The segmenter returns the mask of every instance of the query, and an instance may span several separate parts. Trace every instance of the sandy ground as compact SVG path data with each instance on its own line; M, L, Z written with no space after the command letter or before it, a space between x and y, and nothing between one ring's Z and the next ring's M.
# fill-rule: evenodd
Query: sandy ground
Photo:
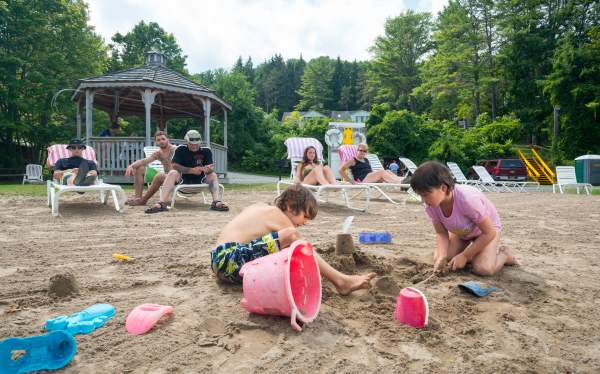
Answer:
M231 191L226 197L233 210L226 213L212 212L201 202L181 202L172 212L147 216L140 207L127 207L124 214L118 214L109 206L102 206L90 196L71 196L61 205L61 217L53 220L43 198L0 196L3 209L0 214L0 338L40 334L46 317L73 313L95 303L112 303L118 314L103 327L88 335L77 335L78 354L63 371L70 373L127 372L257 372L390 373L394 372L567 373L600 373L600 196L536 194L489 194L503 218L503 243L510 247L524 265L520 268L505 268L498 276L482 278L463 271L432 280L420 287L430 300L430 326L419 331L402 326L392 318L398 289L415 284L430 274L434 233L420 204L395 205L375 201L367 214L356 214L353 230L391 230L394 244L362 246L353 258L339 258L332 253L336 235L345 217L354 213L336 204L323 204L316 220L300 230L337 268L349 272L376 271L378 275L371 288L346 297L339 296L325 280L322 305L318 318L299 334L290 328L289 319L248 314L240 305L241 287L218 285L209 267L209 252L222 226L249 203L274 199L274 191ZM150 333L140 336L127 335L124 327L127 313L137 305L148 302L174 305L174 316L161 321ZM78 284L80 293L64 299L48 294L50 277L72 273ZM480 300L462 292L456 285L472 278L503 290ZM119 263L110 258L113 251L136 257L134 263Z

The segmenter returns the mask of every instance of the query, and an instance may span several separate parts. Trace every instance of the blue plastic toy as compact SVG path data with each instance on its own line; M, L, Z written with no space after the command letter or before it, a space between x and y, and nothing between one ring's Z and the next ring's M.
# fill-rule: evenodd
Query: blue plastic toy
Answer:
M457 286L462 290L466 292L468 292L478 297L482 297L487 295L490 293L499 290L495 287L484 287L480 286L477 282L473 281L469 281L465 283Z
M60 316L49 319L45 322L45 329L49 331L60 330L64 330L72 335L79 334L87 334L104 325L116 312L114 306L107 304L96 304L87 308L80 312L75 313L68 316Z
M72 359L76 353L76 341L72 336L64 331L54 331L47 334L22 338L10 338L0 341L0 373L12 374L15 373L25 373L42 370L53 370L61 368L68 364ZM21 353L21 356L14 356L15 353Z
M382 232L359 232L359 242L363 244L386 244L391 243L391 233L386 231Z

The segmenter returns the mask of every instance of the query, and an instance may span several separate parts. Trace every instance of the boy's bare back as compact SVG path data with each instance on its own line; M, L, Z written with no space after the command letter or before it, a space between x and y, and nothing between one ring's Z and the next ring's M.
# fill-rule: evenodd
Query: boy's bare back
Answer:
M217 241L217 245L229 242L245 243L272 232L281 230L287 227L293 227L293 223L290 220L278 207L269 205L262 203L257 203L246 208L230 222L223 229Z

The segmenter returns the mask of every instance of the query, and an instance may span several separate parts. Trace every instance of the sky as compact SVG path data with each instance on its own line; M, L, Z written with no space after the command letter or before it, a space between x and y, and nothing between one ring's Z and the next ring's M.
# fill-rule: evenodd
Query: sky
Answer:
M89 0L90 22L108 44L115 33L128 33L139 21L156 22L166 31L173 34L187 59L187 68L191 74L219 68L230 69L240 55L245 60L251 56L255 66L265 61L275 54L281 54L286 59L302 56L306 60L321 56L339 57L345 60L365 60L371 58L368 50L377 36L383 35L385 19L396 16L408 9L431 12L435 16L445 5L448 0L297 0L217 0L213 1L201 0Z

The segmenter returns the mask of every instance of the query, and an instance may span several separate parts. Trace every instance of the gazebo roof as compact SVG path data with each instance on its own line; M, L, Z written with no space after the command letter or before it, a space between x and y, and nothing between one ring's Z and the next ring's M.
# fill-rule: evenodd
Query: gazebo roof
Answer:
M163 114L166 118L184 117L191 114L198 115L203 111L201 101L197 101L197 97L208 98L212 101L212 112L231 110L231 106L217 95L214 91L189 79L164 65L164 55L154 52L150 52L145 65L103 75L79 80L72 98L73 102L85 97L85 89L93 89L95 93L94 107L110 112L114 106L115 91L119 90L120 104L120 112L127 114L142 115L144 111L144 106L139 93L148 88L156 91L160 91L161 95L160 101L156 101L152 108L152 115Z

